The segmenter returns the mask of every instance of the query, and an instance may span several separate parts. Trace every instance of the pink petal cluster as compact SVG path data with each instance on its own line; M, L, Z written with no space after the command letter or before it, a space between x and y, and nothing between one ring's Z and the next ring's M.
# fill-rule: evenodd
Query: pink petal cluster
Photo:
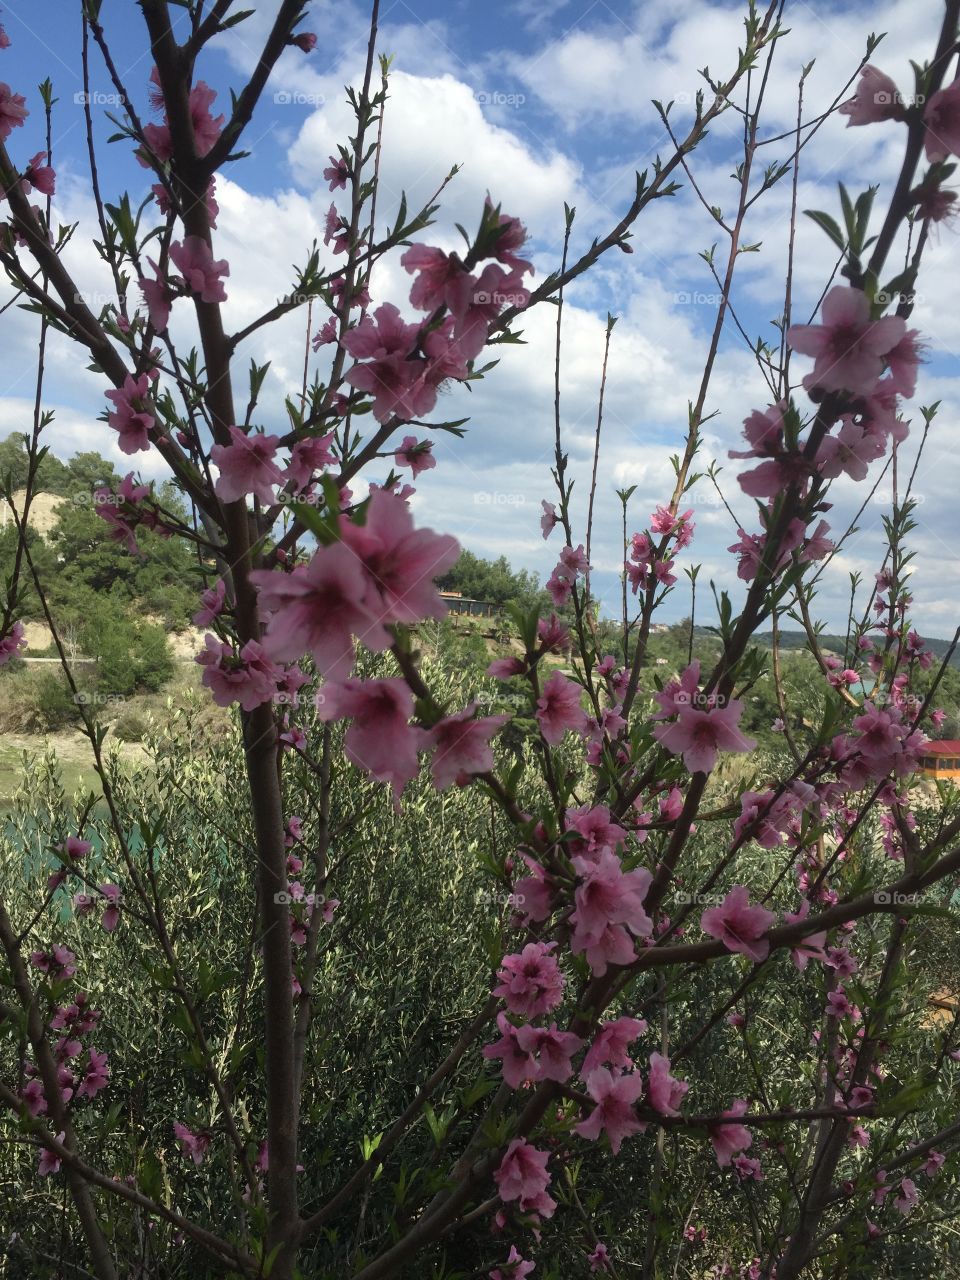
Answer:
M517 1200L522 1213L533 1213L548 1218L552 1216L557 1204L546 1192L552 1178L546 1168L550 1154L539 1150L520 1138L511 1141L498 1168L493 1174L501 1199L506 1203Z
M709 1126L710 1139L714 1149L718 1164L722 1167L728 1167L737 1153L749 1148L752 1144L752 1134L747 1127L736 1123L723 1123ZM746 1113L748 1104L744 1099L735 1099L728 1110L722 1112L723 1117L729 1117L734 1121Z
M17 656L26 646L25 630L22 622L16 621L10 625L8 630L0 639L0 667L4 666Z
M701 918L701 927L705 933L722 941L728 950L742 954L758 963L766 959L769 953L769 942L761 936L774 924L776 917L774 913L759 905L750 905L748 888L739 885L731 889L720 906L706 909Z
M503 1269L499 1267L489 1273L489 1280L524 1280L535 1270L536 1264L531 1261L524 1260L520 1254L516 1246L511 1246L510 1253Z
M643 1080L639 1073L612 1074L608 1069L601 1067L591 1073L586 1082L588 1092L596 1104L588 1117L574 1126L574 1132L589 1140L597 1140L602 1132L606 1132L613 1154L618 1154L624 1138L643 1131L647 1127L637 1119L634 1106L643 1091Z
M274 460L279 442L279 437L258 433L247 434L242 427L233 426L229 428L230 445L216 444L211 448L210 458L220 471L214 489L223 502L237 501L250 494L258 498L266 506L273 504L275 493L274 486L284 482L284 474Z
M202 683L211 690L215 703L225 707L237 701L246 712L275 697L282 672L268 657L263 648L257 641L248 641L236 655L231 645L208 633L204 639L205 647L194 660L204 668Z
M754 750L756 741L747 737L738 729L744 706L739 699L730 699L722 706L706 706L695 700L681 702L680 697L687 689L682 685L674 697L674 704L679 708L676 720L656 727L654 734L658 742L673 754L682 756L685 765L691 773L701 772L708 773L713 769L720 751L745 752ZM683 674L689 680L689 670ZM661 709L667 710L661 700Z
M928 162L944 161L949 155L960 155L960 82L954 80L946 87L939 90L931 96L924 109L924 121L926 125L925 148Z
M484 1046L482 1054L487 1060L501 1060L503 1079L508 1086L515 1089L528 1082L547 1080L563 1083L573 1075L572 1057L582 1046L582 1040L573 1033L560 1031L554 1022L548 1028L526 1024L516 1027L502 1011L496 1016L500 1039Z
M108 390L105 397L114 404L114 411L108 415L108 424L119 433L119 447L126 454L148 449L150 442L150 432L155 428L155 418L149 403L150 377L145 373L136 379L127 375L121 388Z
M587 728L587 717L580 704L582 688L558 671L554 672L544 684L537 702L536 717L543 738L551 746L558 745L568 730L584 734Z
M634 947L630 933L638 937L651 937L654 925L642 907L653 876L648 870L640 868L624 873L618 856L604 849L596 860L578 857L571 859L579 880L574 896L575 909L570 918L573 929L570 948L574 954L584 952L594 974L603 976L609 964L627 965L634 959Z
M562 999L564 980L557 961L551 953L558 943L529 942L519 954L506 955L497 974L500 985L494 988L493 994L502 998L510 1011L528 1019L536 1018L555 1008Z
M476 704L472 703L463 710L443 719L429 729L420 732L420 750L432 752L431 769L435 788L442 790L455 783L459 787L465 787L474 776L491 771L494 762L490 738L511 718L505 714L487 717L475 717Z
M9 137L13 129L22 126L29 112L26 108L24 96L13 92L8 84L0 81L0 141L5 142Z
M222 303L228 300L222 279L231 275L227 260L214 260L210 246L205 240L197 236L186 236L183 242L173 242L170 246L170 257L182 275L188 289L206 303Z
M317 715L324 721L348 718L352 720L345 737L345 754L352 763L375 779L390 784L398 801L405 784L417 775L419 768L416 734L409 723L414 711L412 694L404 681L397 678L365 680L348 679L340 683L326 682L318 696Z
M793 326L787 330L787 340L795 351L815 358L814 370L804 378L804 386L809 389L816 387L829 392L847 392L857 395L868 395L876 388L884 369L884 357L898 345L906 331L906 322L900 317L890 315L873 321L869 302L862 290L836 285L827 295L822 306L822 324Z
M661 1114L668 1116L676 1116L680 1114L679 1107L689 1088L689 1084L670 1075L670 1059L654 1051L650 1056L650 1068L648 1079L647 1093L650 1106Z
M854 97L840 106L839 113L848 117L847 126L860 126L892 119L902 119L905 113L900 93L894 81L887 75L868 63L861 68L860 79Z

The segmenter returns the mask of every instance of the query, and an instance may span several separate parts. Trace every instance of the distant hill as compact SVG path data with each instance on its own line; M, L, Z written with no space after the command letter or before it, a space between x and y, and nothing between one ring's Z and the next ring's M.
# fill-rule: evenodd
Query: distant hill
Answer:
M807 637L803 631L781 630L780 635L781 648L785 650L809 649ZM844 651L845 636L826 633L822 633L820 639L821 648L840 654ZM938 658L942 659L950 648L951 641L931 638L924 636L924 641L929 650ZM772 647L772 633L755 633L754 640L768 647ZM960 645L952 656L950 666L960 669Z

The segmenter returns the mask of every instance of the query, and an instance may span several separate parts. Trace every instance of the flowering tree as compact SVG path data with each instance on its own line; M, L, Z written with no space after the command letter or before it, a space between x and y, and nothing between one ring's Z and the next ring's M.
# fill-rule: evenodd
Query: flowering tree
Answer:
M775 180L793 175L815 130L800 114L790 161L775 175L754 172L764 94L783 29L781 4L749 9L737 68L698 102L687 134L676 135L672 108L659 106L672 143L612 231L571 262L571 209L560 268L535 286L521 223L489 198L461 255L422 241L439 205L378 225L379 124L387 107L388 61L376 61L376 4L362 85L350 95L357 130L330 159L327 233L278 305L231 334L223 324L231 266L217 255L216 174L234 162L275 63L291 44L309 56L316 38L300 29L307 0L283 0L250 80L222 113L200 71L206 45L245 16L228 0L187 0L189 36L176 42L168 0L140 0L152 62L149 121L116 70L97 2L84 0L83 21L124 101L122 134L154 181L148 206L102 199L91 143L91 185L117 299L94 315L63 262L50 143L34 154L35 105L0 83L0 173L7 205L0 260L12 287L40 317L39 372L17 558L4 601L0 661L22 649L21 602L34 589L59 637L25 531L49 419L42 412L44 353L52 331L84 347L105 384L106 418L126 455L158 450L193 512L184 521L133 471L95 498L107 534L137 554L140 528L187 540L196 552L204 686L240 725L228 770L246 819L241 883L253 924L238 966L235 1026L207 1016L207 999L234 979L189 945L160 853L176 843L180 759L158 774L156 811L132 813L91 708L82 707L105 808L81 807L72 830L51 834L26 901L0 903L5 1133L34 1152L38 1179L62 1179L76 1255L100 1279L178 1273L175 1253L190 1248L210 1275L377 1277L629 1273L791 1276L874 1273L866 1249L930 1206L927 1222L954 1216L960 1126L950 1102L960 1050L958 1021L924 1034L906 961L914 928L960 871L956 797L924 803L911 787L941 678L909 620L910 488L894 497L887 554L862 617L853 613L843 662L821 652L811 611L817 574L848 536L824 520L835 478L860 479L905 443L922 342L908 321L928 230L952 210L950 155L960 154L960 82L951 82L960 0L947 0L941 33L909 96L865 59L852 97L836 95L849 124L902 128L904 161L884 215L842 188L842 218L813 214L836 248L839 268L810 324L791 315L792 236L780 349L755 351L770 403L746 418L738 484L756 503L756 525L729 548L746 589L739 611L717 594L717 664L656 683L647 664L652 623L695 536L690 507L707 396L751 202ZM632 537L625 490L623 608L616 653L604 652L589 586L592 515L580 538L557 411L554 502L543 501L542 535L564 540L547 586L557 613L513 611L514 644L490 666L483 701L433 679L418 649L422 625L445 613L435 582L458 558L455 539L414 524L405 483L435 466L426 429L458 432L462 423L426 423L445 384L482 378L484 350L511 339L519 314L555 301L559 367L565 289L612 249L630 253L631 226L682 177L697 185L690 157L717 116L740 111L745 139L735 217L713 213L729 241L716 326L670 494ZM432 789L491 806L480 871L510 910L485 943L472 978L488 987L377 1133L319 1163L312 1098L323 1085L327 961L359 931L336 891L348 874L349 825L385 788L398 824L424 769ZM163 1141L180 1153L174 1189L129 1116L102 1044L120 1010L90 1000L94 979L66 938L100 927L111 945L130 945L164 1003L162 1034L183 1035L210 1103L206 1119L169 1113ZM731 786L721 762L756 745L741 729L745 698L764 664L752 637L787 609L802 619L823 678L821 722L796 724L774 662L785 743L774 775ZM293 310L307 313L307 346L321 361L283 403L283 432L257 429L266 369L251 362L246 408L236 384L244 341ZM643 1170L643 1240L632 1256L592 1190L631 1159ZM750 1230L740 1255L716 1254L699 1220L708 1186L744 1194ZM760 1017L798 1028L793 1062L757 1059ZM396 253L411 279L410 300L375 297L376 264ZM172 1229L168 1254L133 1245L130 1222ZM190 317L196 344L186 355L171 326ZM126 1139L102 1161L97 1144L118 1132Z

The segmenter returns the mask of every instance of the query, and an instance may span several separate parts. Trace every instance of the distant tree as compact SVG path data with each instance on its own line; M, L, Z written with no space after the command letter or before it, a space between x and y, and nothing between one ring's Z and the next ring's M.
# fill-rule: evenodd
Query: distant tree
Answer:
M501 604L514 601L528 608L535 603L547 601L546 593L541 589L537 574L524 570L514 571L504 555L493 561L486 560L465 549L456 563L437 583L442 591L458 591L465 597Z
M12 489L16 491L25 488L29 469L29 461L23 433L18 432L9 434L0 444L0 481L9 475ZM69 476L67 467L54 455L48 451L40 461L33 491L52 493L60 495L66 493Z

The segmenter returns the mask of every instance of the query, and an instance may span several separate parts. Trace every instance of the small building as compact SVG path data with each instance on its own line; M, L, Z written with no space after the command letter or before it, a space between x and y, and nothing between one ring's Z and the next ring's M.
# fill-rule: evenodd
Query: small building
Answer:
M445 591L439 591L440 598L447 604L450 614L456 616L466 616L487 618L497 616L501 611L501 607L494 602L477 600L464 597L461 592Z
M942 779L960 780L960 740L944 739L929 742L923 749L919 759L920 771L926 776L937 780Z

